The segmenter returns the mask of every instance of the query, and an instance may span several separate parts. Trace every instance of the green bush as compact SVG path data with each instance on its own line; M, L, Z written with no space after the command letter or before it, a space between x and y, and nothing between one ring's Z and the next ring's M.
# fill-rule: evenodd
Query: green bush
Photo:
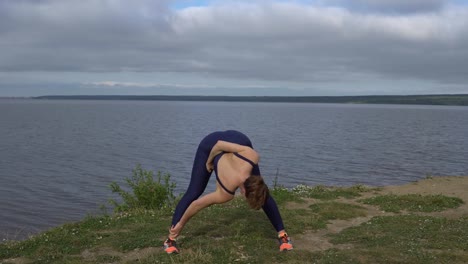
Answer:
M111 182L110 187L112 193L116 193L120 195L124 202L120 204L112 198L109 202L114 206L114 211L119 212L135 209L153 209L157 210L163 208L172 207L175 201L174 190L176 186L175 182L170 182L170 174L167 173L163 175L159 171L157 174L157 179L155 182L152 171L147 171L141 168L139 164L133 170L133 174L131 178L125 178L125 181L133 192L128 192L121 188L116 182Z

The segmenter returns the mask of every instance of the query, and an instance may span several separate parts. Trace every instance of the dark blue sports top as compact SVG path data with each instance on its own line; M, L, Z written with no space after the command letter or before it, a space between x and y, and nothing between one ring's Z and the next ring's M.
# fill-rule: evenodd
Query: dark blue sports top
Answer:
M214 168L216 176L216 178L221 187L228 193L232 195L236 194L235 193L235 191L232 191L228 190L220 180L218 175L217 166L218 163L223 154L227 153L226 152L222 152L214 157ZM252 165L253 168L252 171L251 175L260 175L259 166L252 161L236 152L232 153L236 156Z

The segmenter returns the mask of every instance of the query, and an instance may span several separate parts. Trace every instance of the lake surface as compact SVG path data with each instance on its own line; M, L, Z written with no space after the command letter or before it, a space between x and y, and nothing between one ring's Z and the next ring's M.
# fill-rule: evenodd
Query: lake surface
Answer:
M434 106L329 104L208 102L128 101L20 100L2 99L0 105L0 239L17 239L69 221L79 220L88 213L98 213L100 204L106 204L109 198L115 198L108 186L113 181L123 184L124 177L129 177L136 164L142 164L143 169L168 172L177 184L177 193L183 192L188 185L193 158L199 141L208 133L219 130L236 129L248 135L261 156L260 169L270 186L277 174L279 183L289 188L300 184L351 185L355 184L384 185L401 184L424 178L429 175L468 175L468 107ZM215 180L213 176L206 191L214 190Z

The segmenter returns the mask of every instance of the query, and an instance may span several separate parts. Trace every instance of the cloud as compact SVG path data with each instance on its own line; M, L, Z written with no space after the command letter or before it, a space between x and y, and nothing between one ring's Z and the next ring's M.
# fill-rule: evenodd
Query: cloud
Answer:
M174 10L169 8L170 1L126 1L122 0L104 1L84 0L0 1L0 72L7 72L103 72L140 72L200 74L207 77L256 80L270 82L321 83L338 82L343 83L366 79L403 80L420 80L449 84L465 84L468 80L468 9L463 6L447 5L447 0L375 1L366 0L340 1L340 5L329 6L309 4L262 1L220 3L208 6L193 7ZM369 12L360 12L355 10L365 6L369 8ZM389 15L381 10L394 12Z
M202 84L188 84L166 83L153 83L131 82L107 81L100 81L98 82L94 82L84 83L80 84L85 87L96 87L103 88L101 87L118 88L126 87L133 88L167 88L188 89L198 88L211 89L215 89L220 87L216 85ZM224 88L237 89L249 89L253 88L258 89L264 89L272 87L255 84L242 84L235 87L224 86Z
M375 11L391 13L413 13L424 12L439 11L452 2L449 0L332 0L328 0L321 3L331 5L332 4L340 6L345 6L351 9L363 11Z
M436 14L401 15L397 16L354 13L343 8L331 8L290 4L276 4L267 6L257 5L222 6L211 8L195 8L184 10L178 13L173 22L174 29L179 36L183 36L186 43L192 43L194 49L200 49L193 59L203 61L211 71L237 78L241 77L322 82L332 81L338 79L352 80L361 78L368 74L384 76L388 78L409 78L434 79L438 81L445 81L457 79L464 82L465 78L460 72L468 58L466 54L468 14L466 9L445 9Z
M174 84L166 83L168 84L160 83L147 83L129 82L109 81L102 81L98 82L82 83L83 86L88 87L101 87L120 88L124 87L137 88L162 88L160 87L169 88L198 88L202 87L207 88L215 88L215 87L208 85L194 85L178 84Z

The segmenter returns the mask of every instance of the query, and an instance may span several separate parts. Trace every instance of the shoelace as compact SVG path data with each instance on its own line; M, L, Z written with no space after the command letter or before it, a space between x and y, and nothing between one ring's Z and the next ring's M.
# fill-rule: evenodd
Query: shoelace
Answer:
M289 243L289 239L287 235L286 234L282 236L281 235L280 239L282 243Z
M171 239L168 238L166 241L166 245L169 249L169 247L175 246L175 241Z

